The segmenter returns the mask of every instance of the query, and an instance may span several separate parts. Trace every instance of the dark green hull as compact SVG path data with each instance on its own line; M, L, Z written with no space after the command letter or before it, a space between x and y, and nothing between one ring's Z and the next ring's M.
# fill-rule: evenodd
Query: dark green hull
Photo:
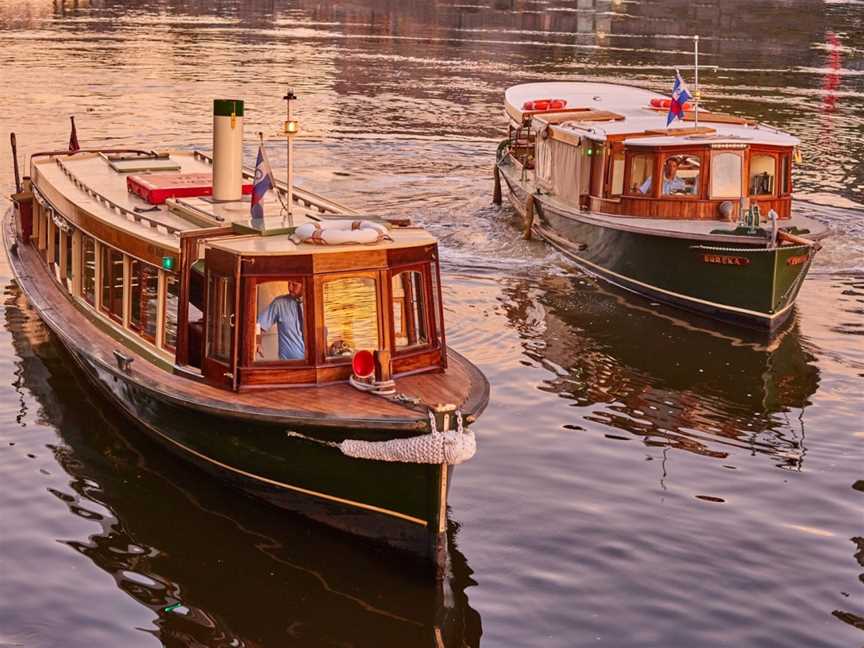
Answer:
M756 237L740 237L742 241L723 242L684 231L673 234L621 226L604 219L573 211L547 195L534 194L532 231L578 263L583 269L627 290L716 318L760 329L775 330L791 315L793 305L813 258L813 246L795 245L770 248ZM501 168L505 190L513 206L524 218L529 195L525 185L514 176L513 167L502 162Z
M68 349L93 382L155 439L180 456L212 474L280 507L291 510L350 533L384 543L442 566L446 556L446 500L453 466L375 461L346 457L339 449L286 434L297 430L277 424L206 414L173 404L116 370L67 345ZM303 436L337 443L347 438L394 438L392 433L321 430L304 427Z

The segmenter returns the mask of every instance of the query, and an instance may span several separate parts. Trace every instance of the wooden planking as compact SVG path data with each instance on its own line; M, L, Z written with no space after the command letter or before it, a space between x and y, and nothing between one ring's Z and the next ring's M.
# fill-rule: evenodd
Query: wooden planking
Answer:
M244 256L242 271L243 276L258 276L263 277L274 276L283 277L294 274L303 275L313 274L313 255L286 255L284 256Z
M295 422L300 420L312 425L329 426L421 429L426 417L420 412L359 391L344 383L307 387L264 389L234 393L161 370L136 351L126 347L85 318L53 279L32 246L20 245L13 266L23 289L45 320L64 342L110 367L116 366L112 351L121 347L124 354L134 359L131 374L134 380L158 396L190 407L220 411L229 415ZM488 384L476 368L460 355L449 352L450 368L446 373L428 373L397 378L397 389L429 404L451 402L462 408L465 414L478 414L485 408L488 398ZM11 230L5 236L11 241Z
M387 267L387 251L383 249L371 249L364 251L355 251L342 253L320 254L312 257L313 271L317 274L322 273L380 268Z
M605 199L591 196L591 211L635 218L695 220L711 220L726 221L719 214L719 205L727 200L733 203L737 214L738 199L726 199L704 200L689 198L661 198L623 196L615 199ZM791 215L791 196L777 198L751 198L751 204L759 204L762 215L766 217L770 209L775 209L780 219L789 219Z
M387 265L392 269L399 266L425 262L438 258L437 244L428 245L428 246L409 248L387 249Z

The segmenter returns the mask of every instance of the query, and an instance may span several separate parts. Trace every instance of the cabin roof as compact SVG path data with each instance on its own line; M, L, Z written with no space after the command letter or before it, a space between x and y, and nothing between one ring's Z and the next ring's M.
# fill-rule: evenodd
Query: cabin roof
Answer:
M505 111L517 122L530 115L544 125L544 113L532 113L521 108L525 102L541 99L563 99L567 101L567 109L585 108L590 110L591 120L579 121L579 111L572 113L572 118L561 122L561 111L547 113L556 117L548 127L556 131L567 131L599 141L606 141L610 136L620 139L623 135L625 144L635 146L666 146L724 144L762 144L778 146L794 146L800 143L798 139L786 133L751 121L740 119L727 115L700 110L700 126L710 126L714 133L686 135L671 134L643 137L644 131L666 131L666 109L651 109L650 104L651 99L668 99L666 95L631 86L601 83L565 82L542 82L517 85L505 91ZM611 113L619 117L603 121L595 119L596 115L603 112ZM692 115L689 110L684 125L693 126ZM682 122L675 122L675 128L682 127Z
M392 240L362 245L321 245L293 243L286 232L281 203L271 190L264 199L264 236L252 234L249 195L238 201L218 203L207 197L170 198L160 205L154 205L129 190L127 180L130 174L153 178L167 174L211 174L212 168L208 156L191 151L170 151L165 159L164 169L148 171L147 166L134 164L129 168L119 172L105 155L98 153L83 153L33 158L36 187L53 203L62 197L97 219L128 235L179 250L180 235L187 231L236 225L238 237L221 239L219 247L249 254L308 254L430 245L437 240L419 227L390 228ZM375 216L367 216L296 187L292 213L294 226L336 218L377 220Z

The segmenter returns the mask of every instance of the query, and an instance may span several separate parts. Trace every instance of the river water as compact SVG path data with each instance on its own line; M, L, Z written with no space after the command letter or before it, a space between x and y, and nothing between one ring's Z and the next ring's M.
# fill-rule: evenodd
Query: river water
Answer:
M341 536L230 491L154 446L92 393L1 266L5 302L0 351L0 646L771 646L859 646L864 644L864 424L864 4L859 0L666 0L507 0L296 2L0 0L0 67L3 194L12 189L7 133L15 130L23 153L66 147L69 114L75 114L82 146L210 147L212 97L245 97L250 161L255 130L269 136L274 167L284 168L283 148L276 139L286 85L294 85L303 137L297 144L297 183L369 212L405 213L428 226L442 241L448 342L484 369L494 387L489 409L478 423L479 454L458 469L450 500L451 572L440 590L394 561ZM542 79L626 82L668 92L675 66L691 65L692 33L701 37L702 87L708 107L752 116L800 136L805 157L794 176L798 207L829 223L834 232L804 284L792 323L773 340L712 323L615 291L583 274L542 243L522 241L511 210L491 206L491 169L497 141L503 134L502 91L510 84Z

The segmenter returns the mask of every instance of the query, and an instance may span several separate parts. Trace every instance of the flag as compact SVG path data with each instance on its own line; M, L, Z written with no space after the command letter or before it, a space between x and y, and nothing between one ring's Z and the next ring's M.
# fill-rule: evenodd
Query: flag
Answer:
M274 187L271 168L264 151L263 141L259 148L256 164L251 197L251 217L254 219L263 220L264 214L263 207L261 203L266 193Z
M80 146L78 141L76 128L74 120L74 116L70 116L71 126L71 132L70 136L68 149L70 153L74 153L80 150Z
M689 90L681 77L679 72L676 69L676 76L672 92L672 97L667 116L666 125L667 129L675 119L684 119L684 106L691 97Z

